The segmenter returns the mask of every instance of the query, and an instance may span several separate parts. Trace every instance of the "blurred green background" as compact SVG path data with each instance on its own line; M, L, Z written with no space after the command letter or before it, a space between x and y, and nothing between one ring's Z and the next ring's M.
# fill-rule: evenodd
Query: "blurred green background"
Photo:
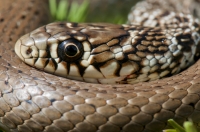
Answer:
M126 23L127 19L127 16L130 11L132 6L139 0L90 0L49 0L50 2L50 6L51 12L54 17L54 21L64 21L62 20L73 22L104 22L120 24L122 23ZM57 15L54 13L57 12Z

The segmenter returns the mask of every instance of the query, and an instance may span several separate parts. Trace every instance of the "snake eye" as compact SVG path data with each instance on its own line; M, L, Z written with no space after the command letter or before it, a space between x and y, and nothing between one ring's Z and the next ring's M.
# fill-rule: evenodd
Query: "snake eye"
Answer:
M78 52L78 47L75 45L70 44L72 45L67 45L65 48L65 54L70 57L71 57L75 56Z
M61 59L68 62L76 61L77 60L82 56L83 52L83 48L82 44L78 41L74 39L69 39L67 40L66 40L60 43L58 47L58 54Z

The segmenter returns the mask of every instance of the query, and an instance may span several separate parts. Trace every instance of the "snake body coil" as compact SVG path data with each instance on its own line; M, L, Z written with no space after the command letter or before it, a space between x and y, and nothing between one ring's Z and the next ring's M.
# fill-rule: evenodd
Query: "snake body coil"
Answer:
M11 4L4 2L9 7L4 9L15 9L21 11L20 15L16 17L11 16L7 19L3 19L2 24L10 26L9 29L3 26L1 27L5 32L0 39L2 40L0 52L0 85L0 127L7 131L34 132L38 132L42 131L49 132L63 132L67 131L72 132L122 132L150 132L159 131L167 127L167 119L174 118L179 124L189 118L193 119L194 123L200 123L200 104L200 87L199 83L200 79L199 61L186 70L176 75L159 80L157 79L166 75L174 74L187 67L195 61L199 56L199 22L184 10L175 6L170 12L166 10L163 2L158 0L149 0L137 4L129 15L129 22L136 24L127 25L99 24L57 23L48 24L27 34L18 40L15 46L15 50L20 59L15 54L13 50L14 42L18 37L24 33L24 25L30 31L46 19L36 19L39 17L43 18L47 15L36 5L45 5L45 3L40 1L27 2L22 0L26 4L22 10L20 4ZM73 79L82 80L76 81L43 72L30 67L21 62L21 60L33 66L51 73ZM117 84L107 85L93 83L133 83L150 80L154 81L133 84ZM8 23L11 18L18 20L16 24ZM32 13L33 19L28 18L27 12ZM169 5L177 3L169 0ZM17 30L8 30L15 26ZM138 9L142 5L147 8ZM80 81L94 82L92 83L86 83Z

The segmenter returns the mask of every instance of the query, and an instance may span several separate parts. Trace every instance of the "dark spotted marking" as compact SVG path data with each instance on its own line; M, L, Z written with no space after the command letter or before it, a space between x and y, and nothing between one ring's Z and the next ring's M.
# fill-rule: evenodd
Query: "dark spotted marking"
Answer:
M50 103L51 101L52 103L56 101L56 99L50 99Z
M36 77L33 77L34 80L40 80Z
M8 81L3 82L7 85L8 85Z
M32 104L32 100L25 100L28 104Z
M18 70L18 73L24 73L20 70Z

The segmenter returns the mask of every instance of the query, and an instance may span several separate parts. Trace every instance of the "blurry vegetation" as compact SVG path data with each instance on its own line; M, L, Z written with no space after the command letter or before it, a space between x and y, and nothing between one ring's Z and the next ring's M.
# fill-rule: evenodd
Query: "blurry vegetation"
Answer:
M134 0L86 0L49 0L50 11L53 18L53 21L61 21L80 22L103 22L119 24L126 23L127 19L127 15L130 11L131 7L139 0L132 1Z
M50 13L51 13L53 20L54 21L63 21L65 20L73 22L84 22L87 16L88 9L89 5L89 1L87 0L86 0L80 4L76 1L75 1L71 3L67 0L61 0L58 2L55 0L49 0Z
M182 128L182 126L181 126L176 122L172 119L170 119L169 118L168 123L172 128L173 126L173 129L167 129L162 131L165 132L198 132L195 126L192 121L185 121Z

